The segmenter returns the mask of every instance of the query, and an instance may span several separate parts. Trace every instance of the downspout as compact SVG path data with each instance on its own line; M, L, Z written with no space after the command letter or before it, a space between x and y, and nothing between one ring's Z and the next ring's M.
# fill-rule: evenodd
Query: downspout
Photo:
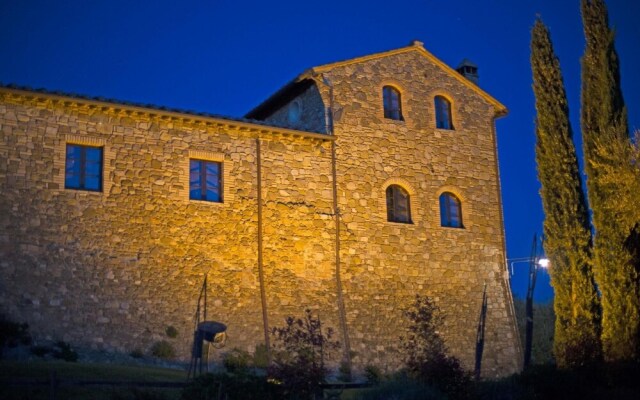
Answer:
M519 359L517 365L522 365L519 361L522 360L523 354L522 349L522 345L518 331L513 296L510 286L509 277L506 248L506 234L504 222L504 216L501 191L501 182L499 170L498 151L495 124L496 119L504 115L496 113L492 118L491 128L491 132L494 150L494 164L497 188L497 195L499 207L499 216L500 228L502 233L501 238L501 245L503 253L504 272L503 287L505 294L505 298L508 303L508 309L511 319L512 332L516 346L517 355Z
M263 206L262 191L262 182L261 173L262 169L261 158L261 143L259 138L256 138L257 181L257 198L258 220L258 232L257 236L258 242L258 270L260 289L261 302L265 344L267 351L268 362L271 363L271 354L267 308L266 291L264 278L263 257L263 219L262 210Z
M343 361L347 366L349 371L351 371L351 350L347 324L341 277L340 237L341 229L340 211L338 203L336 140L332 140L331 145L332 179L333 205L335 220L335 271L337 295L340 322L343 339ZM322 74L322 81L329 89L329 106L326 115L326 129L328 134L334 136L333 119L333 87L330 81Z

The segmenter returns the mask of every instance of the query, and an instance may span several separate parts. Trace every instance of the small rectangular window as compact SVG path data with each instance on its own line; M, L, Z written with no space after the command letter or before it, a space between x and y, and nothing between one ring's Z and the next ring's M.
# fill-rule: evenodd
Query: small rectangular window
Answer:
M70 189L93 191L102 191L103 149L100 147L95 147L73 144L67 144L66 149L65 172L65 188Z
M190 199L217 202L223 202L222 192L222 163L218 162L194 159L190 159Z

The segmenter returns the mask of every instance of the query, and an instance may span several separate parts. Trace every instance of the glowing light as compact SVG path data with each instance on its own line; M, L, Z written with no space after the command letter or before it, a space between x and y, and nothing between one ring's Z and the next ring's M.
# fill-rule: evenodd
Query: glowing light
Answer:
M538 261L538 265L543 268L548 268L550 264L550 260L546 258L543 258Z

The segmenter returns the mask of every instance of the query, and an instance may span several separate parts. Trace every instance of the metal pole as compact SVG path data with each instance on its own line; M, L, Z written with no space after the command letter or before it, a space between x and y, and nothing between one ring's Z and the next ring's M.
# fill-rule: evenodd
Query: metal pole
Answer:
M538 265L537 242L537 237L534 233L530 262L528 288L526 298L526 315L525 338L525 349L523 366L525 369L529 367L531 362L532 340L533 330L533 295L536 282Z

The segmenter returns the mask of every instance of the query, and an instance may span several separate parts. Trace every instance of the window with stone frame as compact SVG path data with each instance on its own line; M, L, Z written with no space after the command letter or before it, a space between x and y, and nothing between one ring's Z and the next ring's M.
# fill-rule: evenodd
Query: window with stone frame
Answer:
M193 200L216 202L223 203L223 164L220 162L196 159L190 159L189 180L189 198Z
M408 224L412 223L410 205L410 195L405 189L398 185L389 185L386 190L387 214L387 218L389 222L408 223Z
M65 188L70 189L92 191L101 192L103 186L102 182L103 174L103 148L76 144L66 144L65 171Z
M454 130L451 110L451 102L446 98L442 96L435 96L434 101L435 105L436 123L436 127L439 129Z
M395 88L391 86L383 86L383 101L384 117L388 119L403 121L402 111L401 106L401 95L399 91Z
M445 192L440 195L439 202L440 200L440 208L441 226L446 227L459 228L463 228L461 201L455 195L449 192Z

